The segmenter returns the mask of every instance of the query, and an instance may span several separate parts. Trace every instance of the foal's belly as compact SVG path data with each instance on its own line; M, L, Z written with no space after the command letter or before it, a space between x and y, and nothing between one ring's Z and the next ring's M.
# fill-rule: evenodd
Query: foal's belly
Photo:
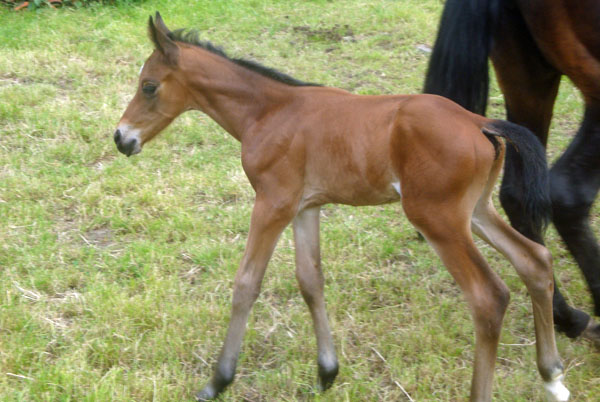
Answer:
M310 186L305 189L300 205L300 209L331 203L358 206L378 205L398 201L401 199L401 189L399 181L393 181L382 187L364 186L353 186L349 184L345 186L336 185L332 187L326 188L319 186Z

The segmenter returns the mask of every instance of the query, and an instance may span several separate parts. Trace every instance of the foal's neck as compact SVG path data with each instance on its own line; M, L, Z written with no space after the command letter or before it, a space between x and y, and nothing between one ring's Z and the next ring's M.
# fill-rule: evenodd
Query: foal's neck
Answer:
M185 57L180 59L186 82L191 92L193 103L190 108L202 111L207 114L234 137L241 141L246 133L272 108L289 102L293 98L292 91L293 87L277 82L236 64L229 60L202 49L187 48Z

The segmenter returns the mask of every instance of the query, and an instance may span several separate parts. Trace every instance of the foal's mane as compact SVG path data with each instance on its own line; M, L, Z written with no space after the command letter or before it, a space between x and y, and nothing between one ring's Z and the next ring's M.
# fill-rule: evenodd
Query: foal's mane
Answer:
M238 65L250 70L258 73L266 77L291 86L322 86L318 84L306 82L294 78L284 73L278 71L272 68L266 67L256 62L240 58L233 58L228 56L221 47L215 46L211 42L200 40L197 30L187 29L178 29L168 33L168 37L172 40L199 47L212 53L222 57Z

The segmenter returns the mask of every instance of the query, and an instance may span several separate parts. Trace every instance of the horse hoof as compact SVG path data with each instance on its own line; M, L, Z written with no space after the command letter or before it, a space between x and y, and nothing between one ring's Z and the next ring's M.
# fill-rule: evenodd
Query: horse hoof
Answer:
M331 377L320 377L319 376L318 387L319 392L324 392L328 390L333 385L335 378L335 376Z
M555 379L544 384L546 390L547 400L550 402L565 402L569 401L570 393L564 385L562 381L564 377L562 374Z
M600 348L600 325L595 322L591 317L585 330L582 332L581 337L588 340L592 342L594 346Z
M197 393L195 397L197 402L201 402L208 401L215 399L217 395L217 393L211 385L206 385L202 390Z
M319 380L318 382L320 391L323 392L331 387L338 373L339 368L337 362L334 364L328 367L319 364Z

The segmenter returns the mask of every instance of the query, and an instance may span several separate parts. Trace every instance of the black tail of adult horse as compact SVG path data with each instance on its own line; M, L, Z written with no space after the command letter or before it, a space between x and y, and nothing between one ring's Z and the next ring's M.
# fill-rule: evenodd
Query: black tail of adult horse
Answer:
M525 215L530 217L529 222L531 226L529 229L535 232L545 229L550 222L552 209L550 196L549 175L544 147L535 135L526 128L507 121L496 120L482 128L483 133L489 136L497 136L506 139L508 147L513 147L519 157L512 163L506 165L504 169L511 169L510 173L515 179L512 184L518 188L514 189L523 195L521 207Z
M492 34L498 13L498 4L500 0L448 0L443 11L436 40L429 64L424 87L424 92L444 96L455 101L468 110L480 114L485 114L487 102L489 81L488 64L488 56L490 51Z

